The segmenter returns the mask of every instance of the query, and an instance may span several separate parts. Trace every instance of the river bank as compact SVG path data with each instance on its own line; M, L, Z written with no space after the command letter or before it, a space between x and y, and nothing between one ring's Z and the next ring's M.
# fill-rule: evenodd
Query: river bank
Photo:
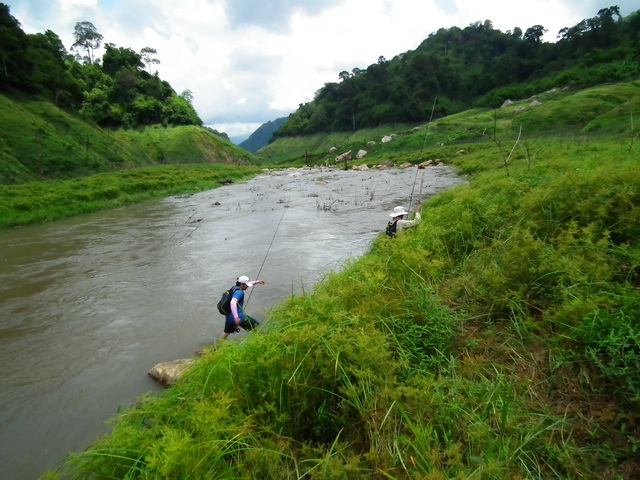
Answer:
M640 179L637 175L637 152L618 142L579 139L536 143L537 150L520 149L507 165L492 145L475 146L455 161L461 171L477 171L470 183L430 199L423 207L423 225L392 240L374 237L359 260L341 262L341 268L271 311L267 331L205 352L185 379L163 395L147 396L117 418L115 431L80 456L87 463L64 479L83 475L161 478L290 478L324 476L419 478L433 475L443 478L486 476L498 479L531 478L631 479L638 470L638 426L633 414L638 396L638 259ZM323 220L339 218L339 212L316 208L326 203L318 200L314 205L318 214L309 216L309 208L287 208L273 219L286 221L292 211L303 214L297 221L323 247L322 234L349 229ZM304 262L293 241L288 257L290 278ZM253 230L242 230L242 220L228 240L251 238L254 250L259 244ZM341 192L359 192L353 181L370 182L369 178L351 175ZM228 208L247 221L252 215L245 202ZM209 209L198 209L197 225L210 225ZM324 196L340 185L330 176ZM225 235L226 221L210 231ZM290 196L278 194L279 206ZM363 212L349 216L359 222ZM215 209L225 205L216 197ZM240 259L248 250L233 253ZM335 240L329 249L343 246Z
M313 169L276 172L255 177L249 181L191 195L184 195L0 232L0 317L4 319L0 344L0 354L5 364L0 387L1 463L8 478L35 479L47 468L54 468L69 451L79 451L110 429L105 423L122 406L132 405L139 395L160 390L146 372L158 362L188 357L217 337L222 327L222 318L214 309L220 294L238 275L259 276L268 283L254 289L247 306L249 313L263 320L276 302L302 291L308 291L326 274L363 254L388 221L388 212L397 204L415 207L422 182L422 200L462 182L448 166L422 170L410 169L361 172Z

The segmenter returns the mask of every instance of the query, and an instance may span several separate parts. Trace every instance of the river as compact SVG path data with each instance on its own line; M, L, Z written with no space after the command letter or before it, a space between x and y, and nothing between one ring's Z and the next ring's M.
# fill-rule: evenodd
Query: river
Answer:
M263 279L267 284L254 287L248 299L247 312L263 322L270 307L290 295L309 290L329 271L341 268L345 261L362 255L384 227L395 204L414 210L418 201L463 182L448 166L359 172L338 170L302 169L260 175L250 181L192 195L176 197L0 232L0 472L8 480L37 480L46 470L58 467L67 453L82 450L111 427L105 422L142 395L160 389L146 372L157 363L193 356L195 351L212 342L222 332L223 318L214 308L219 296L240 275Z

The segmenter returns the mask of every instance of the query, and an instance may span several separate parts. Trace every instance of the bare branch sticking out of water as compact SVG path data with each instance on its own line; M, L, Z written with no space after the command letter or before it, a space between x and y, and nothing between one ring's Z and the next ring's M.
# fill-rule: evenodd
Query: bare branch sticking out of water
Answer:
M334 205L337 201L337 199L328 204L326 203L321 204L317 201L317 210L326 211L333 211L337 210L337 207L334 207Z

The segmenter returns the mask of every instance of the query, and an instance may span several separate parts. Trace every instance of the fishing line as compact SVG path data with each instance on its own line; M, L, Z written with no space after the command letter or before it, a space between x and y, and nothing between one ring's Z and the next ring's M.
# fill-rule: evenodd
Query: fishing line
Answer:
M426 131L424 136L423 145L421 151L421 158L424 151L426 145L426 141L429 130L430 124L432 120L437 100L437 97L435 97ZM410 213L412 200L413 198L413 194L415 187L416 180L417 180L418 169L417 167L410 198L409 206L407 210ZM421 187L420 191L422 191L422 181L421 182ZM423 180L424 175L424 171L422 179Z
M272 239L264 258L257 275L256 280L260 279L260 274L265 263L268 257L270 251L273 244L283 218L286 211L286 207L284 207L282 215L275 231ZM246 302L244 306L245 308L248 304L252 294L254 288L252 288L249 294Z
M414 179L412 188L410 196L409 206L408 207L407 212L410 212L412 203L413 195L415 188L416 181L419 168L416 165L416 173Z

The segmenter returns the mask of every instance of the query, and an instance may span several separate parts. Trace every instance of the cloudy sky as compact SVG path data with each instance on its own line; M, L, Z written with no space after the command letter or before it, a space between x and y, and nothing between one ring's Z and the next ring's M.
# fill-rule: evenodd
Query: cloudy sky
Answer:
M262 124L295 111L299 104L313 100L315 92L327 82L337 82L340 71L368 67L381 56L391 60L395 55L414 49L430 34L441 28L464 27L478 21L491 20L495 28L505 32L519 26L524 31L532 25L542 25L549 31L542 40L554 42L559 30L596 15L600 9L618 4L623 17L638 9L637 0L442 0L0 0L9 5L11 14L18 20L26 33L44 32L48 29L59 35L68 51L74 42L73 32L76 22L90 21L104 38L103 42L138 51L145 47L154 48L161 63L155 66L161 78L169 82L178 93L188 89L192 92L194 106L205 124L236 137L249 134Z

